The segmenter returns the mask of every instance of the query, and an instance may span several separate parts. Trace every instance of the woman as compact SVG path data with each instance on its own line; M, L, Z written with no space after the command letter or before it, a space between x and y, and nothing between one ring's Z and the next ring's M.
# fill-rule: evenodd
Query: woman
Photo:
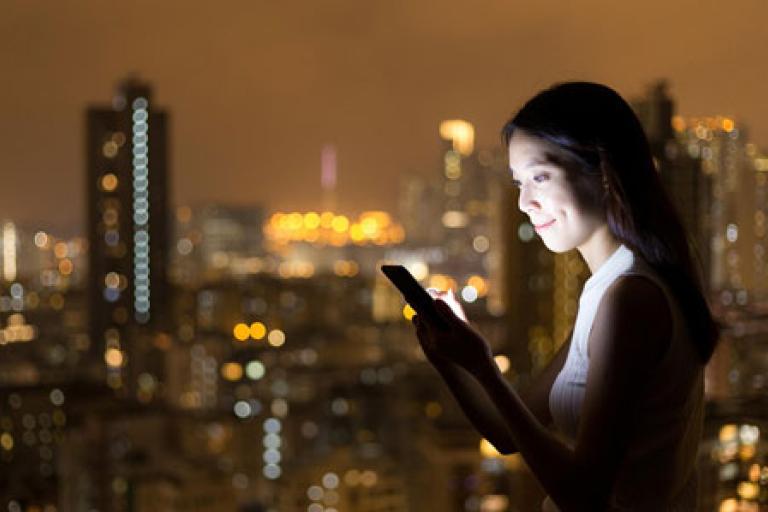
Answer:
M509 151L509 164L514 184L519 188L519 208L528 215L545 246L557 253L577 249L591 271L580 298L578 315L570 338L530 388L520 395L507 383L496 366L488 343L450 308L456 306L452 293L434 293L437 307L449 328L432 325L428 320L414 317L418 339L431 363L435 366L478 431L502 453L520 452L548 495L542 507L545 511L653 510L695 510L697 497L695 463L703 416L703 369L715 347L719 332L704 298L681 221L663 189L641 126L628 104L612 89L596 83L563 83L537 94L504 126L503 135Z

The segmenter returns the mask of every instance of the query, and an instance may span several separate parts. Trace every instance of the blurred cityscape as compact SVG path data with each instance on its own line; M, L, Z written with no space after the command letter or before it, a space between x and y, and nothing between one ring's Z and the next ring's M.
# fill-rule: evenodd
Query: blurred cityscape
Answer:
M324 207L318 211L274 212L258 204L171 205L169 199L173 107L154 104L150 85L131 77L118 86L111 105L84 106L86 224L73 239L0 218L0 511L137 511L220 511L393 512L419 510L503 512L537 510L544 494L519 456L501 456L474 432L419 350L401 297L377 271L381 262L403 262L424 285L455 290L471 319L493 344L499 366L513 385L523 387L548 362L572 326L587 269L576 251L556 256L544 247L518 206L509 179L503 147L475 148L473 125L463 120L445 120L434 127L444 145L431 170L402 179L397 212L367 211L348 216L338 213L336 148L330 144L319 150L317 190ZM737 119L720 116L681 118L661 81L632 103L646 128L661 175L687 225L703 269L710 301L724 327L721 344L707 371L708 418L700 456L702 510L726 512L768 510L768 444L761 435L768 426L768 235L768 159Z

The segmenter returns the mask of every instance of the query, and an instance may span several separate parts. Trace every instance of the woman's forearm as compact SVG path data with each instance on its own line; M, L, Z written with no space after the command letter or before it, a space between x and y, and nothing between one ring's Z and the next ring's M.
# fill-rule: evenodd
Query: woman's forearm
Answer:
M501 416L481 385L469 372L452 362L440 362L434 365L443 378L465 415L482 436L487 440L500 452L504 454L510 454L518 451L515 445L505 419Z
M493 363L489 362L488 366L482 371L477 372L476 376L481 386L504 420L513 442L543 487L563 511L579 510L601 510L605 505L606 493L592 477L584 464L580 464L573 449L566 445L544 426L525 405L521 398L501 374Z

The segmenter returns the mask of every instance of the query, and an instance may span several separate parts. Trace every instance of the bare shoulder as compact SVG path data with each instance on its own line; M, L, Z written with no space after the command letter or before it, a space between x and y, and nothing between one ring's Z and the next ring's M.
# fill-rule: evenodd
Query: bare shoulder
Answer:
M654 281L641 275L626 275L618 278L606 291L602 299L593 324L593 332L594 336L590 336L590 354L595 348L603 352L615 347L598 346L592 347L593 343L598 344L621 344L621 352L628 357L637 357L649 363L658 360L664 353L671 342L672 330L672 313L665 293Z

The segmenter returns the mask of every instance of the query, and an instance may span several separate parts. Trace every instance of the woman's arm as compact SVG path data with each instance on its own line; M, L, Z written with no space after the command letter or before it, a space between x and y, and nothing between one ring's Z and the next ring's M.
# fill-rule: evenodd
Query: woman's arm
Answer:
M428 347L424 347L430 361L439 373L465 415L479 433L501 453L506 455L518 452L505 420L476 378L457 363L434 354ZM570 333L566 342L546 367L521 394L522 400L540 422L546 425L551 424L551 416L549 408L549 394L553 383L563 366L566 359L571 337ZM414 321L418 330L420 320L414 316Z
M589 341L590 365L580 419L580 428L574 447L567 446L548 431L501 374L489 354L487 343L473 330L462 326L446 305L438 303L441 313L451 321L451 332L429 332L448 357L462 365L475 376L507 424L511 438L544 488L562 510L602 510L607 504L618 468L626 449L637 408L650 370L657 362L668 344L671 331L671 316L662 291L650 281L641 277L626 277L618 280L606 292L596 315Z
M461 366L449 361L444 361L434 365L467 418L481 435L487 440L501 453L507 455L517 452L511 433L504 419L477 380Z

